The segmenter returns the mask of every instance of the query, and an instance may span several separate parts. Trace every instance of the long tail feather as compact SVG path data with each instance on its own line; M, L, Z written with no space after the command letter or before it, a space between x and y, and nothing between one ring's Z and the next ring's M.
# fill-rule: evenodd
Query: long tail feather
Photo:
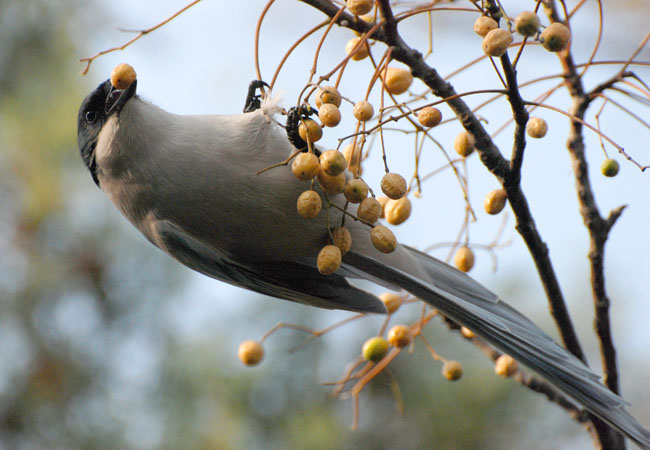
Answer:
M598 376L565 349L557 344L536 325L499 299L468 295L476 290L470 283L478 284L470 278L462 279L468 289L446 290L403 271L386 265L372 258L354 253L348 253L343 260L345 264L398 286L433 306L445 315L470 329L494 346L539 373L558 389L581 404L589 411L602 419L637 443L642 448L650 448L650 432L624 409L625 401L598 382Z

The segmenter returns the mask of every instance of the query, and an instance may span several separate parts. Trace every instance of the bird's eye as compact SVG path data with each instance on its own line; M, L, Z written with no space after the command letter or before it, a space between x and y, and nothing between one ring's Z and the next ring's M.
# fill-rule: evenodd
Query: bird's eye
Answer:
M96 121L97 115L95 111L87 111L85 115L85 118L88 123L92 123Z

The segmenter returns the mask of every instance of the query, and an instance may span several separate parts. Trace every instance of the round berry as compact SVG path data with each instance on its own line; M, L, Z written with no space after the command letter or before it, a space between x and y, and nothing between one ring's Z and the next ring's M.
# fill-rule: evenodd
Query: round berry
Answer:
M500 213L504 208L506 203L507 197L507 192L503 189L498 189L489 192L485 197L483 204L485 212L491 215L495 215Z
M395 237L391 230L386 227L382 225L377 225L372 229L371 234L371 241L374 247L378 250L383 253L390 253L394 251L397 246L397 242Z
M312 190L308 190L300 194L297 201L297 211L301 217L307 219L311 219L316 217L319 213L322 207L322 201L320 195L316 192Z
M377 362L381 360L387 354L389 345L387 341L382 337L378 336L369 339L365 342L362 348L362 354L365 359L370 361Z
M407 91L413 81L413 77L410 71L399 67L388 67L386 72L385 85L387 91L394 95L398 95Z
M344 173L340 173L339 175L333 176L329 175L321 169L317 176L318 182L322 189L326 194L333 195L339 194L343 192L346 182L346 178Z
M248 340L241 343L238 350L238 357L244 364L248 366L252 366L258 364L262 359L264 355L264 351L262 345L258 341Z
M403 302L403 298L398 294L390 292L385 292L379 296L380 300L383 302L385 307L388 314L394 313L400 307Z
M453 360L451 360L444 363L442 370L442 374L446 379L451 381L455 381L461 378L463 373L463 368L460 362Z
M350 12L355 15L360 16L369 13L372 9L374 5L374 0L347 0L347 7Z
M613 159L606 159L601 166L601 172L604 176L609 177L613 177L617 175L620 169L619 163Z
M370 197L363 200L360 204L357 210L357 217L367 223L371 225L377 222L381 214L381 205L374 197Z
M327 150L321 154L320 159L320 166L323 171L329 175L334 176L341 174L344 172L347 165L347 162L344 154L336 150Z
M456 266L460 271L465 272L469 272L472 268L474 264L474 254L472 250L467 246L463 246L458 249L454 256L454 262Z
M301 152L293 161L291 167L292 173L299 179L303 181L308 181L314 178L318 173L320 168L319 159L312 152Z
M476 34L484 38L491 30L498 28L498 24L495 20L490 17L486 16L480 16L475 22L473 28Z
M517 16L515 20L515 28L517 32L524 36L532 36L536 35L539 31L540 25L540 20L538 16L534 12L530 11L524 11Z
M565 49L571 37L571 33L568 27L563 24L558 22L554 22L544 29L540 36L540 39L544 48L551 52L558 52Z
M526 128L527 134L532 138L543 138L546 134L548 130L547 122L543 119L538 117L533 117L529 119Z
M332 104L323 104L319 110L319 118L324 126L333 127L337 126L341 120L341 114L339 108Z
M352 244L352 240L351 235L349 231L346 227L339 227L331 231L332 240L334 245L340 249L342 255L345 255L350 249Z
M136 79L136 73L133 67L125 63L121 63L115 67L112 71L110 78L111 85L115 88L121 90L129 88Z
M391 199L385 196L380 196L376 198L379 203L380 203L381 207L381 211L380 218L385 218L385 209L387 204Z
M382 178L381 183L381 190L388 198L393 199L397 199L402 198L406 194L407 188L406 182L404 178L400 175L396 173L389 173L391 172L385 174Z
M470 134L464 131L457 135L454 141L454 148L457 153L462 156L465 157L469 156L474 150L474 146Z
M354 165L359 163L361 150L357 145L356 151L355 153L355 148L351 143L343 148L342 152L346 160L350 165Z
M308 141L313 143L316 142L322 138L322 129L318 123L311 119L304 119L300 124L298 129L299 135L306 143Z
M332 104L338 107L340 107L342 99L341 95L335 87L331 86L327 86L319 89L315 98L315 102L318 109L324 104Z
M482 45L483 50L486 55L494 57L501 57L506 53L508 46L512 43L513 39L510 32L501 28L496 28L498 29L491 30L484 38Z
M357 120L362 121L367 121L372 118L374 114L374 110L373 106L368 101L363 100L356 103L353 108L353 115Z
M405 325L394 325L389 331L387 337L389 344L395 347L401 348L406 346L410 344L412 340L412 335L409 327Z
M346 54L351 55L351 59L354 61L359 61L365 59L369 54L368 48L366 43L360 45L358 49L355 52L355 48L361 40L360 36L350 39L347 43L345 48Z
M433 127L439 124L442 119L442 115L440 110L436 108L432 107L425 107L418 113L417 117L420 124L426 127Z
M385 217L387 222L392 225L398 225L406 221L409 217L411 213L411 203L409 199L405 196L397 200L389 200L386 204L384 211Z
M509 355L503 354L496 359L495 366L495 373L500 376L505 377L509 377L515 374L518 370L518 364L516 360Z
M461 327L460 331L464 338L465 337L467 339L471 339L475 337L476 336L474 332L468 328L464 327Z
M329 275L333 273L340 267L341 263L341 250L337 246L333 245L325 245L319 252L317 258L317 266L320 273L324 275Z
M369 189L367 185L363 180L359 179L349 179L346 184L343 192L346 199L351 203L361 203L368 195Z

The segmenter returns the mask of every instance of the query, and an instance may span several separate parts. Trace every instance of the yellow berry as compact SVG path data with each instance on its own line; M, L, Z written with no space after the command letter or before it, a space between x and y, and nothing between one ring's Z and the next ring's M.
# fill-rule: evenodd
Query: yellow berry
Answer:
M515 28L517 32L524 36L533 36L537 34L539 30L540 26L540 20L538 16L534 12L530 11L524 11L517 16L515 20Z
M352 165L359 162L360 156L360 149L357 145L356 153L355 151L354 153L355 147L351 144L345 146L341 152L342 152L347 162Z
M444 363L442 370L442 374L446 379L451 381L455 381L461 378L463 373L463 368L460 362L453 360L451 360Z
M403 298L398 294L390 292L385 292L379 296L380 300L384 303L387 313L391 314L395 312L400 307L403 302Z
M323 104L319 110L319 118L323 126L334 127L340 123L341 119L341 114L339 108L332 104Z
M332 176L323 171L322 167L317 176L319 184L325 193L330 195L334 195L342 193L344 189L346 182L346 178L344 173L340 173L339 175Z
M548 126L545 120L541 118L537 117L533 117L529 119L526 128L527 134L532 138L541 138L545 136L548 130Z
M355 147L351 144L344 146L342 151L347 163L349 168L353 175L360 175L362 171L361 164L360 166L361 158L361 147L357 146L355 151Z
M498 28L498 24L495 20L490 17L486 16L480 16L475 22L473 27L476 34L484 38L491 30Z
M500 213L504 208L506 203L507 197L507 192L503 189L498 189L489 192L485 197L483 204L485 212L491 215L495 215Z
M336 150L327 150L321 154L320 159L320 166L323 171L329 175L334 176L341 174L344 172L347 165L347 162L344 154Z
M613 159L606 159L601 166L601 172L604 176L609 177L613 177L617 175L620 169L619 163Z
M417 115L418 122L422 125L426 127L433 127L439 124L442 119L442 115L440 110L436 108L432 107L426 107L419 111Z
M463 272L467 272L471 270L474 264L474 253L468 246L464 246L459 248L455 254L454 258L454 262L456 266L459 270Z
M374 5L374 0L347 0L347 7L350 12L355 15L360 16L369 13L372 9Z
M554 22L544 29L540 36L540 39L544 48L552 52L558 52L565 49L571 37L571 33L568 27L563 24L558 22Z
M320 195L316 192L312 190L308 190L303 192L298 198L297 203L297 210L300 216L306 219L312 219L318 215L322 207L322 201Z
M377 201L380 203L381 207L381 211L380 218L385 218L385 208L387 204L391 199L385 196L379 196L381 197L377 197Z
M383 253L390 253L394 251L397 246L397 242L395 237L391 230L386 227L382 225L377 225L372 229L371 234L371 241L374 247L378 250Z
M361 44L358 49L354 51L356 47L362 39L360 37L356 37L349 40L346 45L345 50L348 55L352 54L351 59L354 61L359 61L365 59L369 54L368 48L366 43Z
M381 204L374 198L370 197L363 200L360 204L357 210L357 217L367 223L371 225L377 222L381 214Z
M318 109L324 104L333 104L338 107L340 107L342 99L341 95L335 87L331 86L327 86L319 89L315 98L315 102Z
M508 47L512 42L513 38L510 32L501 28L497 28L490 31L484 38L482 46L484 53L493 57L502 57L506 52Z
M350 250L352 242L351 235L349 231L346 227L339 227L331 231L332 240L334 245L340 249L342 257Z
M308 181L312 179L317 175L320 168L318 157L310 152L301 152L293 161L291 167L292 172L299 180Z
M384 212L386 220L389 224L394 225L398 225L404 222L409 218L411 211L411 203L409 199L405 196L397 200L389 200L384 208Z
M407 91L413 81L413 77L410 71L399 67L388 67L385 80L384 80L386 89L390 94L398 95Z
M412 340L412 335L409 327L405 325L394 325L389 331L387 337L389 344L395 347L401 348L406 346L410 344Z
M396 173L386 173L382 178L380 186L382 191L388 198L393 199L398 199L402 197L406 194L407 187L405 179L400 175Z
M115 88L121 90L129 88L136 79L136 73L133 67L125 63L121 63L115 67L112 71L110 78L111 85Z
M368 195L369 189L367 185L363 180L359 179L349 179L346 184L343 192L346 199L351 203L361 203Z
M496 359L495 366L495 373L500 376L505 377L509 377L513 375L517 372L518 368L518 364L516 360L509 355L503 354Z
M333 245L325 245L319 252L317 258L317 266L320 273L324 275L329 275L333 273L340 267L341 263L341 250L337 246Z
M306 143L308 141L313 143L316 142L322 138L322 129L318 123L311 119L304 119L300 124L298 129L299 135Z
M460 331L464 338L471 339L475 337L476 336L474 332L468 328L464 327L461 327Z
M387 341L382 337L378 336L369 339L365 342L362 348L362 354L365 359L370 361L377 362L381 360L387 353L389 345Z
M368 101L363 100L356 103L353 108L353 115L357 120L362 121L367 121L372 118L374 114L374 110L373 106Z
M465 157L469 156L474 151L474 147L471 136L465 130L457 135L454 141L454 148L457 153L462 156Z
M241 361L248 366L252 366L258 364L262 359L264 355L264 351L262 345L258 341L248 340L241 343L238 350L238 356Z

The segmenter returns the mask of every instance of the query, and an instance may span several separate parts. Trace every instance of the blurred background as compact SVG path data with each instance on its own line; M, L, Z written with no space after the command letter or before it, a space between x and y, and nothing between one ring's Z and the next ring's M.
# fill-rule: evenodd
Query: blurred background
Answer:
M465 377L457 383L446 382L422 345L404 353L362 392L360 430L351 431L352 401L332 398L330 388L320 384L340 377L365 340L376 333L382 318L371 317L304 344L305 334L283 329L267 341L265 361L253 369L244 367L235 356L240 340L258 339L280 320L319 329L350 316L346 313L320 310L262 297L192 273L150 245L116 211L88 175L76 148L76 113L83 98L121 62L131 63L138 72L140 94L166 109L178 113L238 113L242 108L248 82L255 78L253 52L254 27L265 2L252 0L242 3L205 0L173 22L122 51L98 59L83 78L79 59L125 42L133 35L123 31L150 27L184 6L186 1L0 0L0 265L0 449L116 449L395 448L406 449L589 448L589 436L558 408L513 382L493 376L490 360L436 320L425 333L440 354L465 364ZM597 138L587 137L595 191L603 214L624 203L629 205L613 231L607 249L606 272L624 397L632 403L630 411L650 427L648 332L650 258L648 176L621 158L620 176L607 180L598 173L603 156ZM543 111L550 126L549 137L529 144L524 169L524 187L542 235L546 241L592 368L599 372L587 262L588 238L577 209L570 164L564 146L566 119ZM502 238L512 244L497 251L497 271L489 254L478 251L474 276L557 337L534 267L510 220ZM419 247L453 241L463 221L464 207L457 182L446 173L427 182L410 221L395 230L400 240ZM262 28L261 51L262 76L268 80L290 43L323 18L300 3L283 1L273 7ZM476 14L434 14L434 53L429 61L444 75L481 54L480 39L470 30ZM627 59L647 32L648 0L606 3L604 42L597 59ZM481 212L481 197L498 185L474 157L468 163L471 199L480 217L471 229L472 243L489 244L503 220ZM601 119L605 130L642 164L650 164L649 131L610 107ZM307 80L317 36L290 58L277 83L289 106ZM588 58L597 29L597 10L586 8L575 18L573 44L579 63ZM525 52L519 68L520 80L560 70L555 59L534 48ZM324 74L340 60L351 32L335 29L322 52L319 69ZM481 66L451 80L460 91L496 86L488 66ZM363 97L367 80L367 61L350 67L343 81L344 95ZM412 146L391 136L388 142L390 163L407 174L412 173ZM428 38L425 18L406 21L401 28L409 43L426 52ZM508 113L503 104L483 112L494 130L504 121ZM613 73L616 68L594 67L585 81L589 87ZM449 145L460 129L456 123L437 130L436 138ZM443 164L433 147L422 157L430 171ZM414 321L418 306L401 310L395 322ZM380 166L368 165L367 180L378 182ZM511 128L496 141L509 153ZM442 246L434 255L446 259L450 248ZM329 134L324 145L336 146L336 133ZM650 50L644 49L637 59L650 61ZM647 83L650 70L635 67ZM400 386L402 413L393 385ZM553 105L568 106L558 93ZM523 92L532 98L545 87Z

